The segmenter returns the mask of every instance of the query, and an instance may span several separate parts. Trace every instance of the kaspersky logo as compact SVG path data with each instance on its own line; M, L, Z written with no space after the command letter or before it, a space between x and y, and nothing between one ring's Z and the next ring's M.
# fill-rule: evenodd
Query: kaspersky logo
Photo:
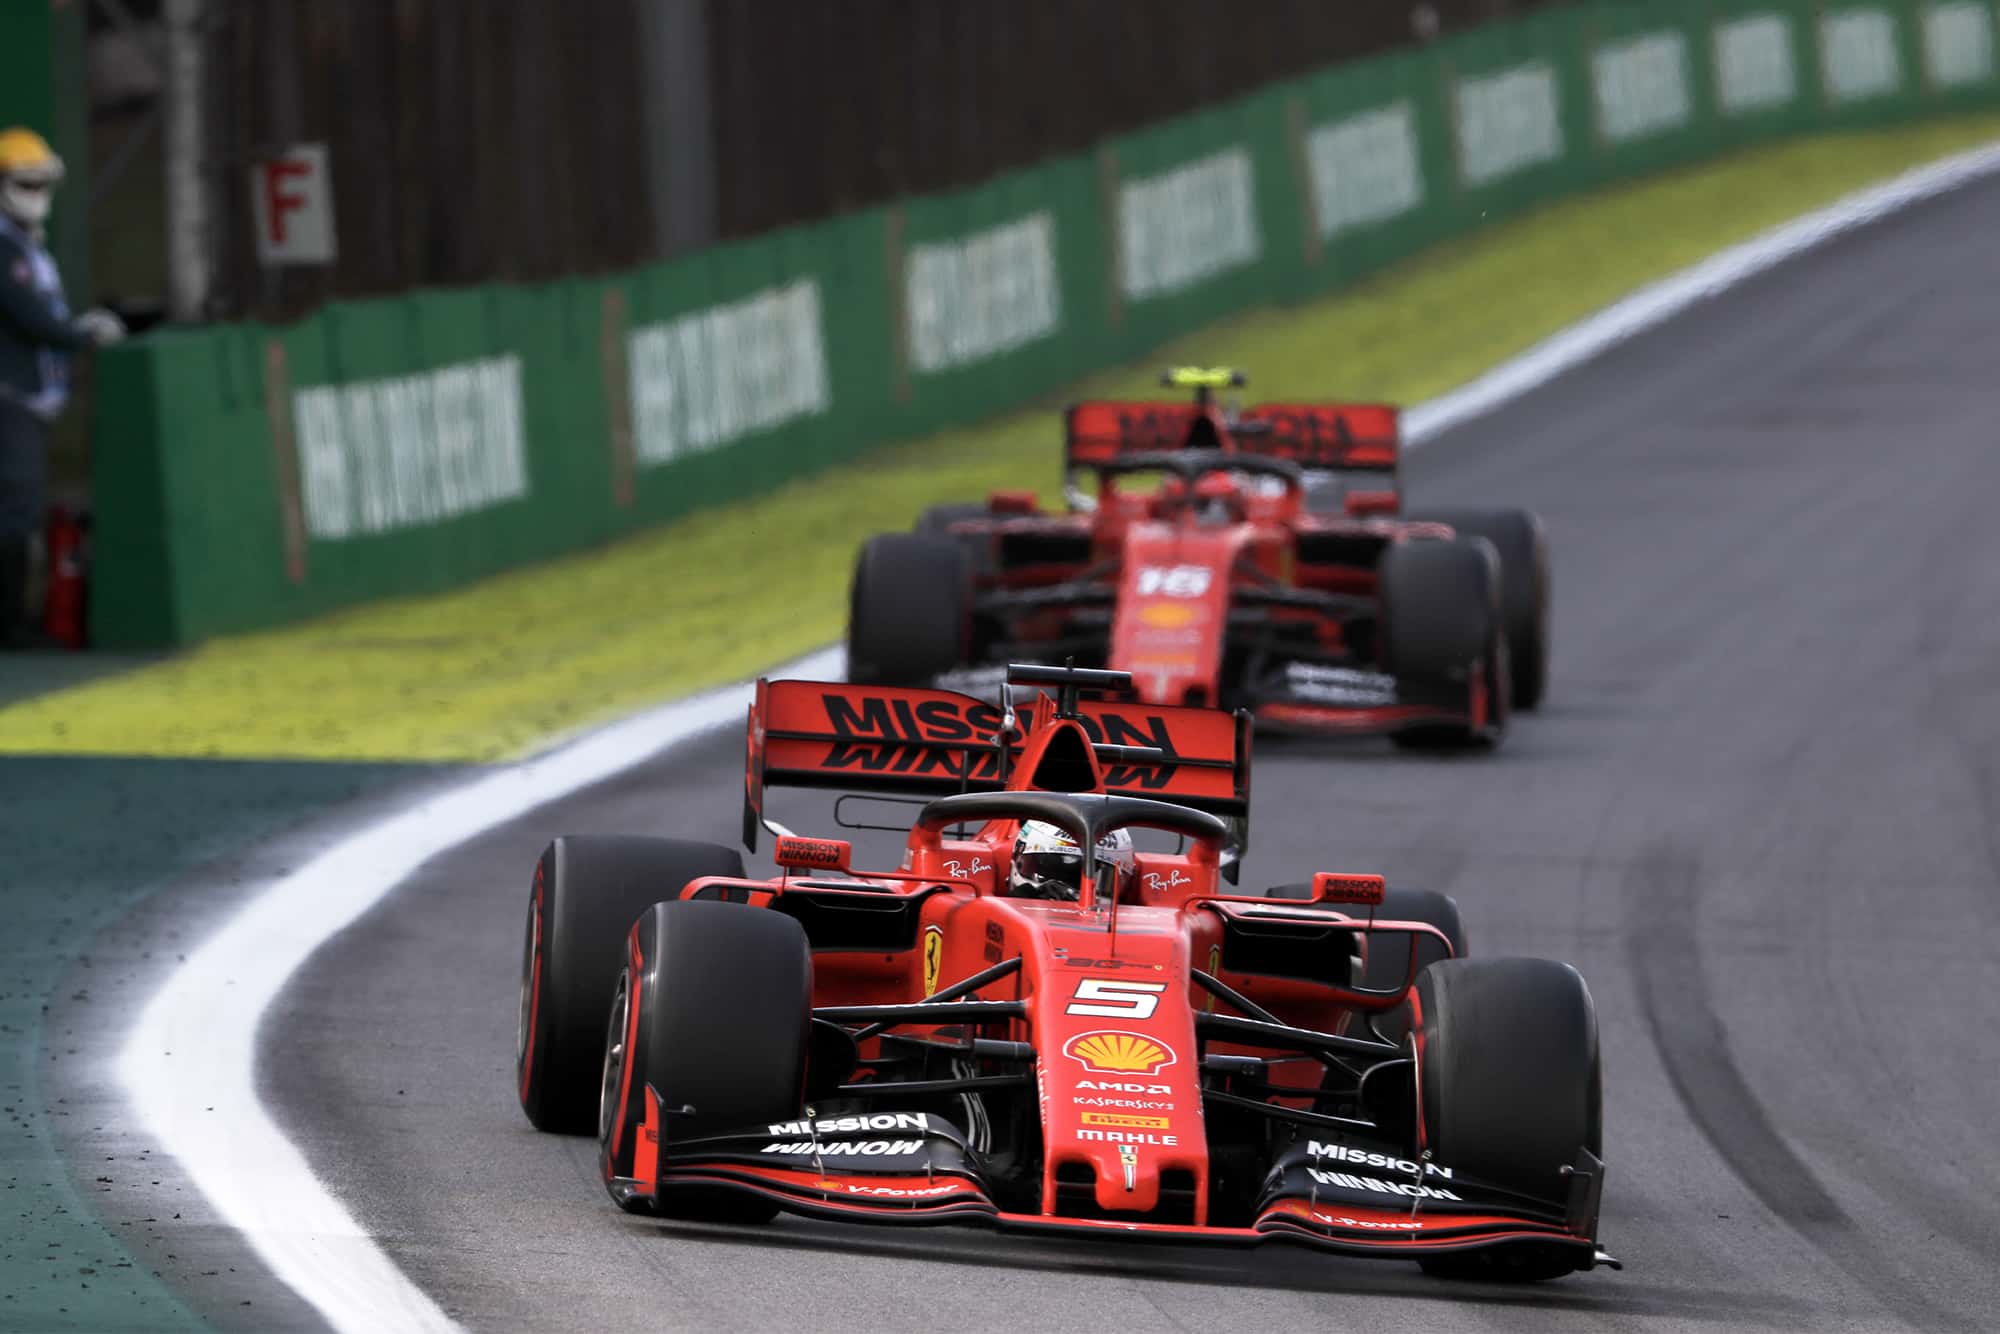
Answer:
M1153 1075L1177 1060L1176 1054L1162 1042L1144 1035L1114 1031L1096 1031L1072 1037L1063 1047L1062 1053L1080 1062L1086 1070L1097 1073Z

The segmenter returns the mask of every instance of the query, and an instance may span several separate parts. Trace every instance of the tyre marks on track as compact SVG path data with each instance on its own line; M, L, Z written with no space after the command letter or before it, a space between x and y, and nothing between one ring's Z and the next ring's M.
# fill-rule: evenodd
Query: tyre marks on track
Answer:
M1982 1327L1935 1304L1917 1285L1891 1265L1783 1136L1732 1054L1726 1030L1714 1004L1696 928L1703 874L1699 855L1680 841L1669 839L1658 842L1627 871L1625 900L1635 911L1627 929L1627 957L1645 1023L1674 1090L1700 1132L1758 1200L1841 1269L1864 1284L1890 1314L1919 1330L1976 1331Z

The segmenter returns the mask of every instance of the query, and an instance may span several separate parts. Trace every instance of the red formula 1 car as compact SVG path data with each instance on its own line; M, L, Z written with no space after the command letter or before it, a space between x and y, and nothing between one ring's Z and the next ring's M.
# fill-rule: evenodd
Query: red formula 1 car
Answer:
M1195 390L1193 402L1086 402L1068 410L1066 467L1072 483L1069 513L1042 512L1031 494L995 494L987 504L938 507L912 533L879 535L864 546L853 579L849 637L850 679L886 684L925 685L956 669L1016 660L1072 661L1130 672L1148 702L1247 707L1263 725L1319 732L1385 732L1405 743L1497 741L1511 708L1535 708L1544 694L1548 655L1548 549L1540 522L1524 510L1464 511L1400 518L1398 411L1382 405L1265 405L1233 412L1215 401L1214 389L1243 382L1237 372L1181 370L1167 382ZM1353 477L1368 478L1369 489L1347 489ZM1094 495L1075 484L1094 475Z
M778 785L875 788L918 807L897 866L857 872L849 842L779 834L776 879L748 879L734 849L651 838L557 838L536 867L524 958L517 1074L520 1101L539 1129L599 1135L605 1184L626 1210L752 1222L780 1212L883 1225L971 1224L1084 1236L1246 1244L1278 1239L1503 1278L1545 1278L1615 1262L1595 1245L1602 1177L1599 1066L1593 1002L1575 970L1543 959L1466 959L1455 905L1442 895L1386 888L1378 875L1330 873L1254 895L1231 884L1247 804L1249 721L1244 714L1081 698L1083 690L1126 686L1118 673L1016 667L1009 681L1055 690L997 706L944 690L760 681L749 724L746 833L769 827L764 796ZM1047 831L1070 855L1033 854L1027 826ZM1134 851L1121 831L1146 828L1153 851Z

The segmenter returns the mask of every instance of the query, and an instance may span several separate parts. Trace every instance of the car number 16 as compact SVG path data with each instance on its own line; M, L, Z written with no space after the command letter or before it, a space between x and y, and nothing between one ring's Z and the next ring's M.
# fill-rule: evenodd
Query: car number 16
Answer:
M1200 598L1208 592L1212 578L1211 571L1205 566L1184 564L1170 567L1154 566L1141 567L1137 573L1136 590L1141 597Z

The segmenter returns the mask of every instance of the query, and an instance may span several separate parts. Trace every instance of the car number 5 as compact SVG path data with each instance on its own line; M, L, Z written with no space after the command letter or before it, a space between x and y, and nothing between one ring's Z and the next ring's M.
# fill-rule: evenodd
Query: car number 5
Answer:
M1146 983L1111 979L1087 978L1080 981L1073 999L1065 1012L1070 1015L1127 1018L1143 1020L1152 1016L1166 987L1161 983Z

